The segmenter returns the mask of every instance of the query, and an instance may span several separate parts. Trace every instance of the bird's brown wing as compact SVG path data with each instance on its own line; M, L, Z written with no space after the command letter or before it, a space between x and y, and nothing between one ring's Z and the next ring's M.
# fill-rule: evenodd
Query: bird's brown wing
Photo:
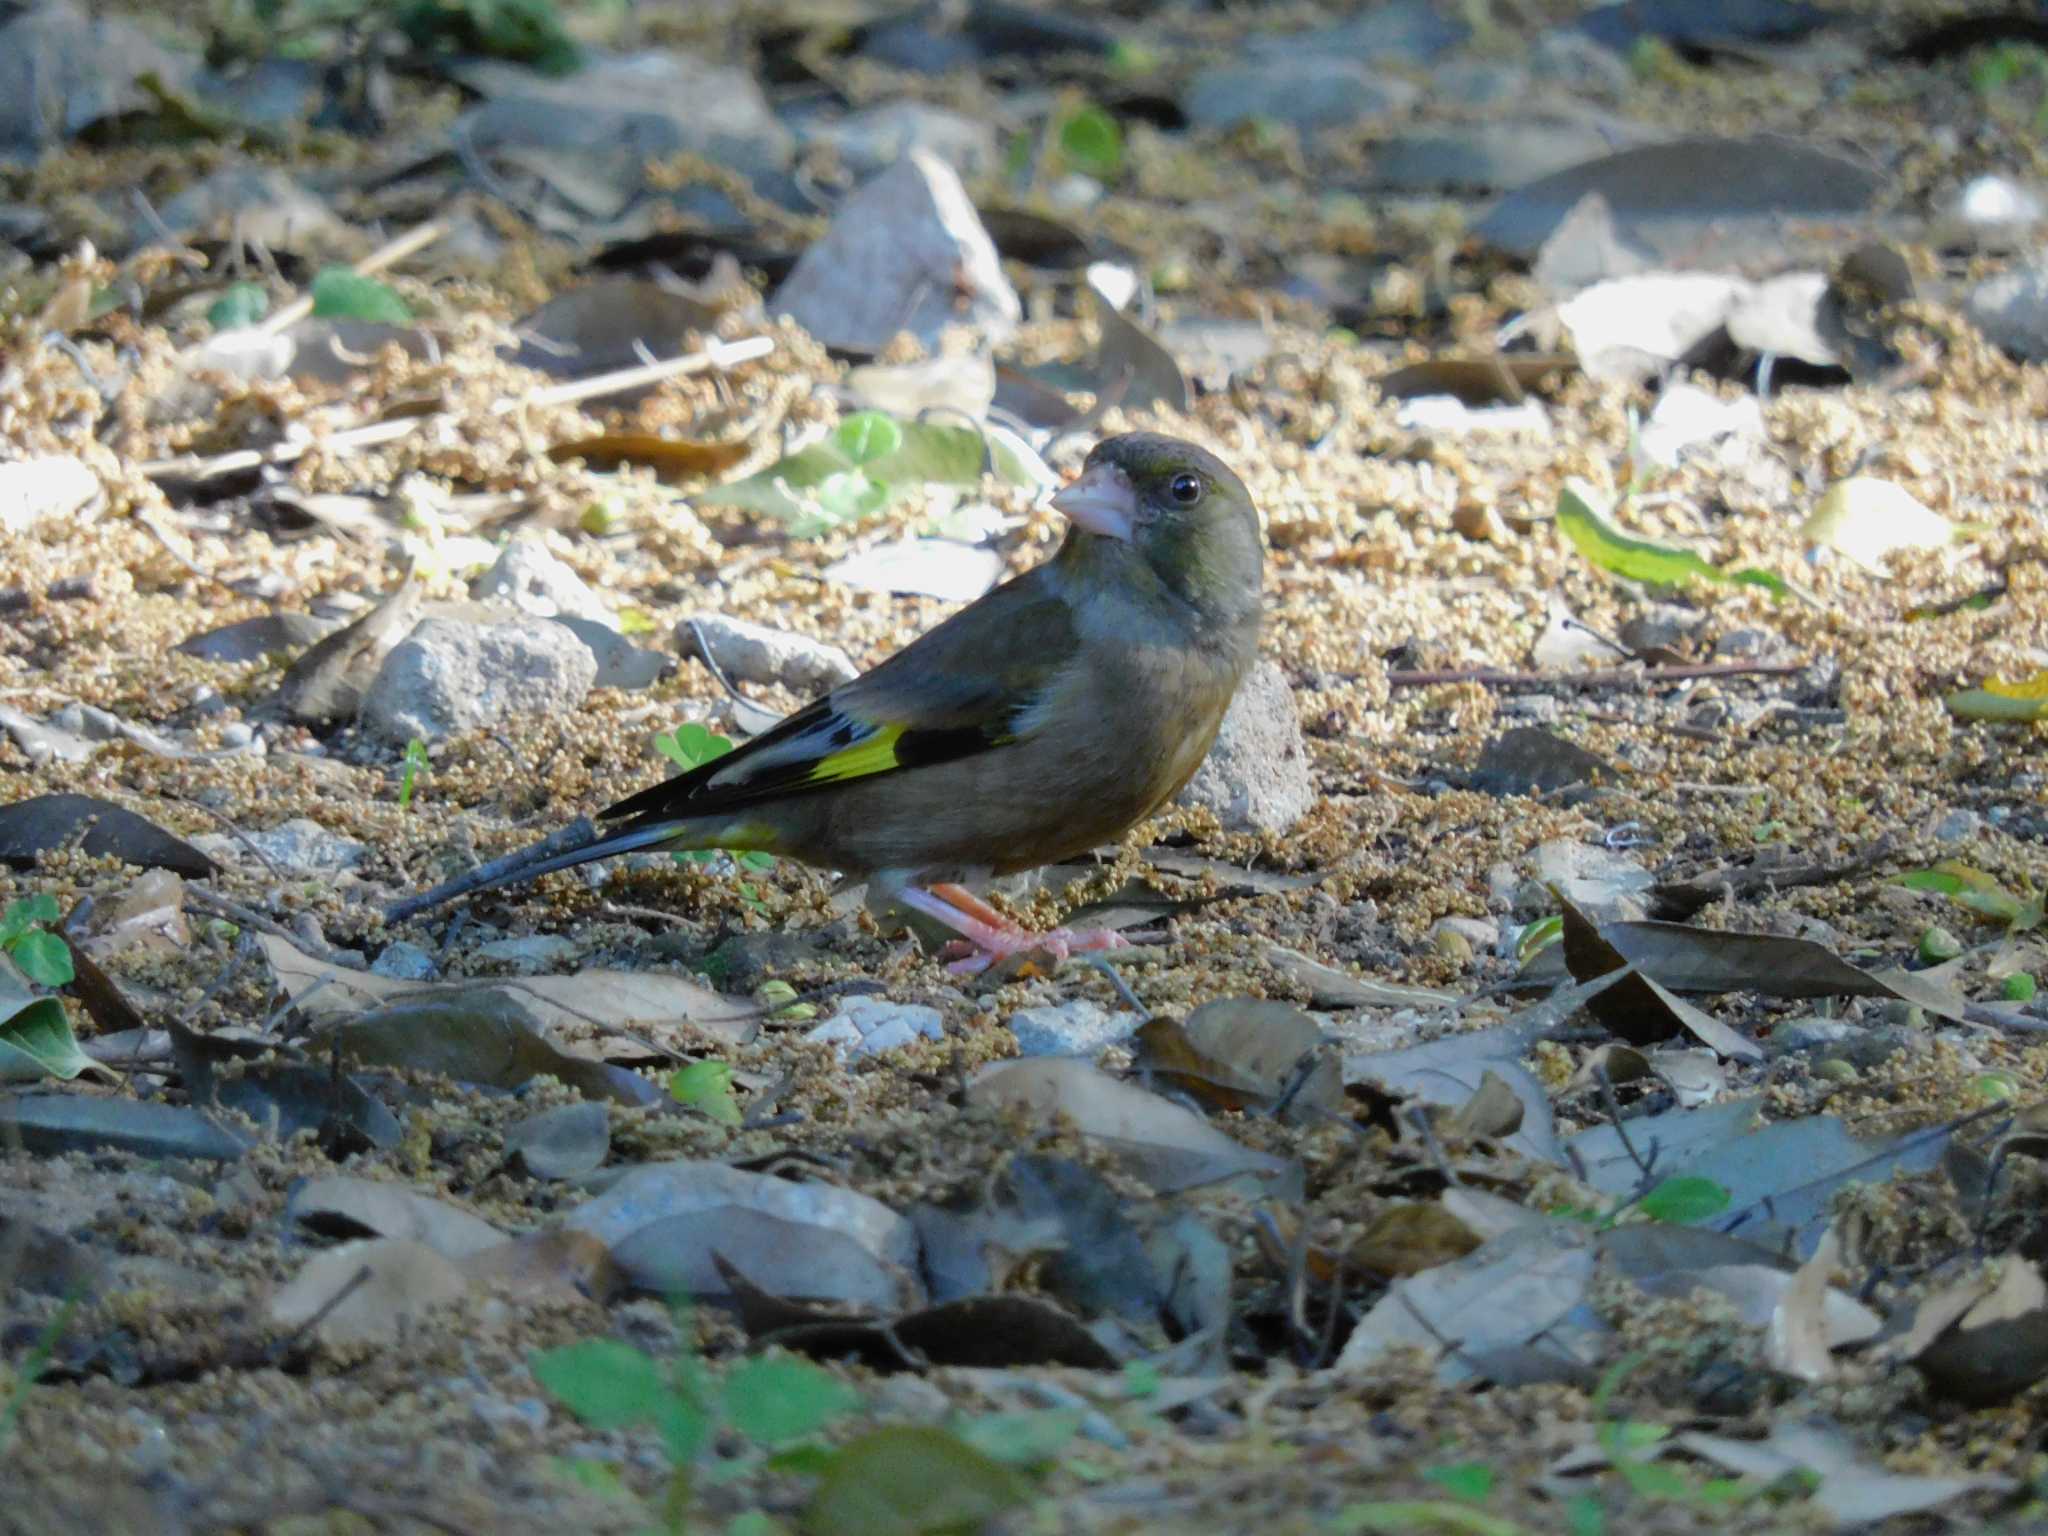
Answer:
M1072 611L1039 568L997 589L873 669L804 708L731 753L640 792L600 812L600 821L658 822L724 814L787 796L821 793L850 780L901 772L1001 748L1031 731L1035 707L1079 651Z

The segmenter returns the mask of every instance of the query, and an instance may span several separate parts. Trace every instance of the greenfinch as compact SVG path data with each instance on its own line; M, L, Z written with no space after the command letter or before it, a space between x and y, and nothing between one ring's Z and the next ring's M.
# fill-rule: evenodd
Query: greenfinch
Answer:
M396 918L466 893L634 850L756 850L869 880L871 905L879 897L935 920L967 942L963 972L1019 952L1067 953L1121 944L1114 933L1026 932L966 889L977 882L1063 860L1115 839L1171 799L1201 765L1258 647L1264 555L1258 513L1240 478L1208 451L1169 436L1135 432L1099 442L1078 477L1050 500L1072 525L1054 557L988 593L901 651L726 755L628 797L576 828L394 907Z

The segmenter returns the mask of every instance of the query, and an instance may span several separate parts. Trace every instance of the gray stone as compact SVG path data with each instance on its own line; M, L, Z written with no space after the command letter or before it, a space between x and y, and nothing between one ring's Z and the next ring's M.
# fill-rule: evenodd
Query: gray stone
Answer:
M1616 51L1573 29L1543 28L1529 49L1528 64L1533 74L1541 79L1560 81L1582 93L1589 82L1616 94L1625 91L1634 83L1628 62Z
M1008 338L1021 318L1021 302L1003 272L998 255L955 171L930 151L915 148L886 171L859 187L842 203L824 237L807 248L772 300L775 312L791 317L825 345L853 352L874 353L906 329L931 349L947 327L966 324L977 328L993 341Z
M833 1044L840 1059L855 1059L901 1048L921 1039L944 1039L943 1014L930 1006L896 1003L880 997L856 997L845 1000L834 1015L806 1033L805 1039Z
M1562 719L1563 706L1556 696L1548 694L1510 695L1501 701L1500 712L1504 717L1526 721L1541 726L1555 725Z
M432 956L420 946L401 940L388 944L371 963L369 969L374 973L401 980L426 981L435 979L440 971Z
M248 842L274 863L293 875L332 876L360 865L369 853L366 845L339 836L308 818L295 818L270 829L246 833ZM191 840L204 851L223 862L248 862L248 852L237 838L211 833Z
M1748 660L1768 657L1783 649L1783 643L1779 637L1771 632L1755 628L1745 628L1727 632L1716 639L1712 654L1716 660Z
M1517 120L1433 125L1390 136L1372 146L1368 176L1370 187L1400 191L1466 190L1496 192L1532 181L1608 151L1614 141L1606 123L1597 120ZM1641 137L1640 130L1630 130L1628 139Z
M1623 622L1617 634L1622 643L1638 651L1658 648L1679 650L1705 627L1708 616L1704 612L1669 603L1652 602Z
M62 455L0 463L0 532L20 533L48 519L72 517L101 496L100 478L80 460Z
M1295 825L1313 804L1315 795L1291 689L1280 666L1263 660L1253 667L1233 700L1211 751L1176 803L1210 809L1226 830L1281 834Z
M1964 303L1965 313L1987 338L2027 362L2048 358L2048 263L2022 267L1987 278L1971 289Z
M400 745L416 737L433 741L457 731L493 725L505 720L565 713L579 706L594 682L598 665L590 649L566 627L541 620L486 625L431 617L421 622L384 658L362 704L362 721L378 736Z
M1899 1051L1906 1041L1905 1031L1896 1027L1872 1028L1847 1021L1816 1018L1786 1020L1772 1028L1767 1045L1772 1056L1804 1055L1819 1059L1843 1060L1861 1069L1875 1066Z
M699 614L678 624L675 633L678 648L685 657L698 656L708 649L710 659L731 681L781 685L802 696L818 695L858 675L856 667L841 649L816 639L717 614Z
M232 164L217 169L170 200L159 210L163 225L177 235L226 236L231 229L242 238L275 248L297 250L332 244L347 228L321 200L301 188L287 173L274 167ZM153 237L154 225L139 220L135 229L138 241Z
M487 100L458 121L455 132L475 152L522 147L560 152L593 154L629 167L637 180L646 161L691 151L751 178L783 168L793 155L793 136L774 116L758 83L744 70L709 64L685 54L652 50L630 55L594 56L574 75L553 79L521 66L487 61L460 66L455 74Z
M1404 80L1377 73L1353 59L1322 53L1286 54L1251 62L1218 66L1202 71L1190 83L1182 99L1183 110L1195 126L1223 127L1252 118L1286 123L1303 132L1355 124L1391 115L1410 106L1419 94L1419 88Z
M1423 65L1465 41L1470 34L1469 25L1453 18L1461 8L1434 0L1379 0L1348 21L1254 43L1252 51L1256 58L1292 52L1347 56L1369 60L1393 59Z
M578 958L581 952L579 944L562 936L537 934L491 941L477 947L476 954L525 974L537 974Z
M1929 830L1937 841L1953 844L1973 841L1982 833L1984 826L1983 818L1973 811L1957 807L1942 815Z
M84 762L98 750L99 744L84 736L41 721L4 703L0 703L0 726L32 763L40 763L53 759L66 762Z
M536 537L522 534L510 539L494 564L471 584L471 594L476 600L506 604L540 618L578 617L610 624L610 614L601 599Z
M198 58L168 51L126 19L93 19L71 5L57 3L26 8L0 27L0 153L37 154L105 119L152 108L157 102L138 82L144 75L154 75L166 91L179 93L194 74Z
M883 171L911 149L926 150L948 164L964 178L979 176L995 167L999 153L992 123L926 103L905 100L891 102L852 113L835 121L810 124L802 132L806 142L831 146L853 173L865 177Z
M1093 1058L1107 1047L1125 1042L1143 1021L1140 1015L1130 1010L1111 1011L1090 1000L1078 1000L1064 1004L1021 1009L1007 1020L1023 1056L1080 1056Z

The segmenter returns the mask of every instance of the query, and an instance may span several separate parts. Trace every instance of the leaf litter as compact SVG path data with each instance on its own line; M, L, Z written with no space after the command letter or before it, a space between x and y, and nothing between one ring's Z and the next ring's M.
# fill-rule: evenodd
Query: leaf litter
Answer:
M174 192L217 153L279 158L273 141L75 147L8 173L22 219L6 391L25 495L2 506L0 783L12 784L5 898L98 903L89 919L33 923L1 1033L12 1166L0 1211L153 1277L72 1313L25 1294L7 1363L60 1317L59 1366L5 1409L42 1508L105 1528L128 1497L239 1525L276 1510L494 1529L643 1527L658 1432L532 1413L539 1352L594 1339L677 1371L815 1359L887 1424L797 1437L786 1463L704 1450L695 1513L728 1526L775 1477L783 1528L927 1530L1046 1500L1071 1524L1573 1529L1769 1529L1784 1513L1854 1525L1921 1508L1983 1523L2028 1466L2022 1415L2043 1369L2036 1257L2041 630L2036 379L1944 309L2003 257L1958 253L1908 215L1967 169L1925 126L1967 116L1966 143L2018 146L2015 74L1867 56L1857 160L1811 145L1802 65L1732 69L1715 48L1574 74L1575 93L1668 136L1506 194L1491 221L1455 194L1363 213L1357 140L1313 126L1187 130L1169 104L1214 52L1287 43L1261 18L1076 23L1027 7L789 29L853 106L913 84L925 108L986 114L972 75L1055 76L1002 173L918 177L955 243L849 362L767 312L845 169L777 119L838 111L776 73L691 65L700 122L640 102L634 163L558 127L517 68L492 64L490 138L421 156L447 126L415 93L465 52L531 49L488 29L369 72L402 132L333 131L323 235L122 243L136 187ZM649 780L651 734L731 732L738 705L659 636L706 612L822 639L866 665L1050 547L1058 526L1037 503L1098 434L1132 425L1201 437L1247 474L1269 527L1269 649L1286 667L1318 796L1292 829L1251 835L1177 808L1129 845L1003 895L1034 921L1076 912L1162 938L1111 977L1080 967L966 989L798 868L652 857L406 919L390 903ZM579 707L508 717L405 756L357 723L387 656L426 612L510 614L470 586L515 527L604 599L585 641L618 661ZM1015 1060L1014 1012L1146 1018L1137 1037ZM804 1037L846 999L941 1020L855 1054ZM715 39L686 17L602 79L668 79ZM1529 409L1539 433L1399 411L1410 389ZM773 1372L737 1425L801 1424L803 1377ZM217 134L174 70L127 108ZM1547 305L1582 356L1502 340ZM146 1230L108 1196L148 1165L163 1167ZM79 1460L135 1432L164 1448L152 1465ZM1056 1454L1006 1453L1015 1425L1049 1412ZM1593 669L1546 672L1558 612ZM345 874L313 860L304 826L358 849ZM959 233L976 211L1022 298ZM752 729L806 702L763 678ZM1922 935L1946 921L1957 958L1929 969ZM1547 1470L1574 1438L1598 1453L1568 1477ZM1679 418L1743 423L1670 446ZM1645 351L1693 355L1667 388ZM103 112L61 71L77 126ZM1006 339L945 329L980 308ZM905 71L924 48L963 72Z

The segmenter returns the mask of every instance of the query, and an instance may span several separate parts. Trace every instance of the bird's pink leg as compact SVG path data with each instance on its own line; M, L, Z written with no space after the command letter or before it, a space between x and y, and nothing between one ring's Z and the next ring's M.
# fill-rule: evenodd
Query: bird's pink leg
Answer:
M1080 930L1058 929L1039 934L1022 928L977 895L958 885L941 883L925 888L910 886L898 893L897 900L960 934L970 947L970 954L949 964L948 970L956 974L975 974L1010 956L1043 951L1061 961L1076 953L1123 948L1130 942L1117 932L1095 929Z

